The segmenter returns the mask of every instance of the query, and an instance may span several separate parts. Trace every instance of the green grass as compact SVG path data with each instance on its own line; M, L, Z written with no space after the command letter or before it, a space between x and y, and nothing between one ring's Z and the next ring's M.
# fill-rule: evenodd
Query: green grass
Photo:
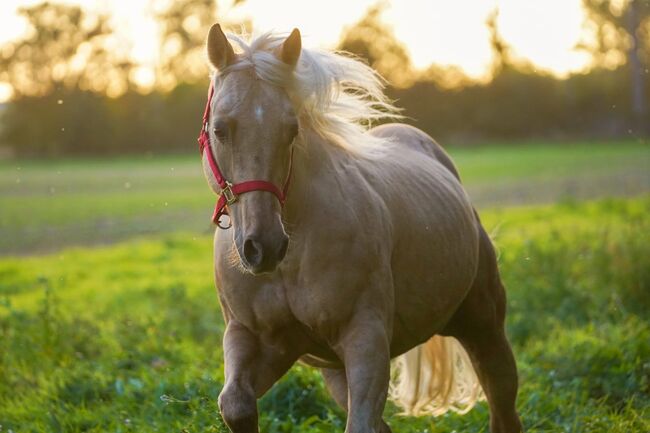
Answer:
M0 259L0 422L3 431L28 432L223 432L215 401L223 382L221 342L223 325L212 281L211 237L187 232L141 238L93 249L74 248L41 257ZM494 237L509 298L508 328L520 369L521 387L518 407L528 432L605 432L624 433L650 430L650 196L632 199L607 199L593 202L523 207L482 212L483 221ZM317 371L298 365L260 403L262 432L342 432L345 418L329 399ZM395 432L487 432L487 409L484 402L464 416L448 414L436 419L400 417L390 404L385 413Z
M639 142L583 142L556 144L539 143L532 142L522 146L488 145L471 148L450 149L452 156L461 170L463 181L471 185L484 182L512 182L550 180L557 178L577 176L591 176L615 173L632 172L639 170L644 171L650 167L650 144Z
M60 246L112 242L137 235L187 231L200 234L211 230L209 219L215 199L202 177L198 154L182 156L144 157L129 158L38 161L17 161L0 163L0 254L26 253L57 250ZM622 142L604 144L582 143L545 145L497 146L450 150L473 200L481 208L522 203L551 202L561 199L635 194L650 191L650 145L641 143Z
M173 157L114 159L108 161L88 160L24 161L4 164L0 171L0 252L28 252L41 249L48 250L62 245L113 241L134 235L182 230L207 231L214 198L202 177L199 158Z

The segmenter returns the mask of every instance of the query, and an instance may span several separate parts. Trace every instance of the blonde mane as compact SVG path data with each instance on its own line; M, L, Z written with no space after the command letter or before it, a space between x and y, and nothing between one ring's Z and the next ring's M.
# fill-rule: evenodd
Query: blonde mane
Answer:
M370 67L347 53L339 53L323 50L303 48L298 63L294 68L281 61L275 53L287 36L268 32L253 38L230 33L226 35L239 55L239 61L221 71L214 80L216 85L220 76L241 69L252 68L260 79L285 89L291 98L302 128L310 129L330 142L356 154L369 156L382 153L390 141L384 138L376 137L366 133L373 124L382 119L391 118L400 118L399 111L384 94L385 80Z

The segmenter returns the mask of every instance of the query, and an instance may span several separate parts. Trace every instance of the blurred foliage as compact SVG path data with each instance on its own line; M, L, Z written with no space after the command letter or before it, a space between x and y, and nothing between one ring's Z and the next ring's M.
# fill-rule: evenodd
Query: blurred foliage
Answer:
M221 340L224 328L212 282L212 237L178 233L93 249L69 249L50 256L0 260L0 421L4 431L29 432L227 432L218 414L216 398L223 384ZM521 384L518 406L527 432L638 432L650 430L650 324L650 197L485 211L481 216L498 249L501 270L508 293L507 327L519 365ZM307 433L343 431L344 416L327 394L317 371L298 364L260 402L262 433ZM385 414L394 431L402 433L485 432L488 414L484 402L464 416L450 413L438 418L397 416L395 407L388 405Z
M536 138L562 139L579 137L588 138L636 137L644 136L633 127L632 112L629 102L629 81L624 70L597 69L588 74L577 74L565 80L559 80L551 76L506 67L487 84L473 84L460 89L443 88L433 81L423 80L406 89L389 89L388 94L398 101L398 105L405 108L404 114L410 118L406 121L451 144L463 144L486 140Z
M204 47L205 38L211 25L216 21L216 12L217 6L215 0L180 0L167 3L166 8L157 14L157 18L162 28L160 51L160 59L157 74L158 85L167 88L172 88L179 82L195 82L208 76L208 68L205 60Z
M610 69L596 65L589 73L574 74L563 80L536 70L531 64L516 58L511 48L499 33L497 8L488 17L486 21L493 53L492 76L488 83L478 83L458 76L461 72L454 70L446 71L434 68L420 72L409 70L409 63L403 63L402 75L411 75L410 79L401 78L399 82L388 88L388 93L403 108L409 122L436 137L459 144L492 139L519 139L527 137L563 138L568 137L644 137L648 132L645 124L639 124L630 95L637 96L639 89L633 88L627 66ZM373 8L359 23L348 29L340 46L377 66L383 65L376 57L386 50L390 59L401 51L390 30L381 21L381 8ZM641 88L643 101L650 100L650 93L647 88ZM371 28L373 37L360 38L347 35L367 34ZM407 80L411 85L404 87L399 84ZM650 47L644 46L646 53Z
M14 88L14 98L1 113L0 146L6 146L16 155L54 156L64 154L76 155L160 152L175 152L195 149L195 138L199 126L208 82L208 70L203 54L204 41L208 28L216 19L216 0L183 0L171 2L152 2L161 27L161 58L156 73L156 91L142 95L131 81L134 65L117 54L113 32L106 16L92 15L79 7L52 3L45 3L19 9L30 24L30 30L24 38L2 47L0 62L0 81L8 81Z
M497 76L502 73L504 69L510 68L512 69L516 68L512 55L511 49L508 43L503 39L498 26L499 8L494 8L487 18L485 23L490 36L490 44L493 54L493 58L491 74Z
M74 89L99 93L118 94L129 88L128 76L133 64L128 58L128 53L120 50L120 45L116 39L105 15L91 15L79 6L46 2L28 7L22 7L17 10L28 22L28 30L25 36L15 41L4 44L0 50L0 81L10 82L17 100L22 97L48 95L60 89ZM35 124L39 120L31 120Z
M412 84L413 76L413 70L407 48L394 37L393 30L381 21L381 14L389 4L385 0L371 7L363 18L351 28L346 30L339 44L339 49L346 52L352 53L364 60L390 82L394 85L400 87L406 87Z
M172 89L179 84L194 83L205 81L209 71L204 51L205 41L209 28L218 20L218 0L177 0L173 1L153 0L153 5L158 23L161 27L160 58L156 72L157 88L166 91ZM220 21L221 25L227 28L232 27L236 29L250 27L250 23L246 22L236 23ZM236 6L246 0L233 0L232 5Z
M25 97L12 101L3 114L3 125L0 129L0 142L8 143L18 155L37 155L43 157L63 154L76 155L135 153L193 151L198 148L195 140L200 126L206 92L203 86L178 85L171 91L166 93L156 92L145 95L132 91L115 98L106 98L99 94L72 89L61 89L42 97Z
M169 3L160 0L152 3L161 27L161 60L156 70L156 84L152 93L142 95L130 80L135 67L114 47L115 41L106 17L89 15L77 7L47 3L22 9L32 28L25 37L1 48L0 79L15 85L16 96L0 113L0 150L5 154L45 156L120 153L163 153L194 150L208 83L208 70L203 58L204 37L218 10L214 0L183 0ZM650 89L646 84L650 46L648 42L648 0L617 2L606 0L584 0L589 11L590 23L602 37L597 44L582 45L594 55L594 69L562 79L544 73L518 58L499 33L496 9L486 21L494 56L490 81L480 82L470 79L457 68L433 66L421 71L414 70L406 48L382 19L385 1L373 6L359 22L345 30L338 47L363 58L389 80L388 93L404 111L408 121L446 143L461 144L493 140L517 140L535 138L644 138L650 133L646 107L650 97ZM599 60L610 52L627 52L620 62L613 65ZM629 33L626 18L631 15L634 10L635 32ZM631 34L637 35L638 50L630 50Z
M650 133L650 127L648 123L647 79L650 66L650 0L583 0L583 5L593 26L594 41L583 44L592 54L597 62L602 65L611 67L612 64L623 64L628 71L631 82L630 90L633 119L637 129L641 129L646 133Z
M593 39L589 41L583 41L581 45L596 56L596 62L605 65L613 65L625 63L625 58L630 55L639 55L647 65L650 61L650 0L581 0L589 18L588 26L590 26ZM637 36L639 40L638 52L632 52L632 40Z

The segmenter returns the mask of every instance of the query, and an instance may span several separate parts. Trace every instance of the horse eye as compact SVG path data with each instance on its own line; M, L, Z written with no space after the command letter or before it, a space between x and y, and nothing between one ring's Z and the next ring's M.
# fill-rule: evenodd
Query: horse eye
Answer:
M228 132L228 124L225 122L221 121L217 121L213 126L212 130L216 137L220 139L221 139L225 138Z

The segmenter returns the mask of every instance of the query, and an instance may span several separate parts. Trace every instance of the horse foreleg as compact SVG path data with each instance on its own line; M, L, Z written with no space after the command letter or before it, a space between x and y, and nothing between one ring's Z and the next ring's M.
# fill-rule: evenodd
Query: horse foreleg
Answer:
M347 411L348 407L348 387L345 369L327 369L323 368L321 372L328 390L335 401L341 408ZM379 433L391 433L391 429L382 418Z
M374 317L366 319L357 318L346 327L336 348L337 352L344 362L348 393L347 406L348 416L345 433L374 433L385 432L382 414L387 396L390 372L389 342L385 326L381 321Z
M258 433L258 417L256 401L290 368L296 358L265 345L243 325L231 320L228 324L225 332L223 345L224 353L225 385L219 396L219 405L222 417L233 433Z

